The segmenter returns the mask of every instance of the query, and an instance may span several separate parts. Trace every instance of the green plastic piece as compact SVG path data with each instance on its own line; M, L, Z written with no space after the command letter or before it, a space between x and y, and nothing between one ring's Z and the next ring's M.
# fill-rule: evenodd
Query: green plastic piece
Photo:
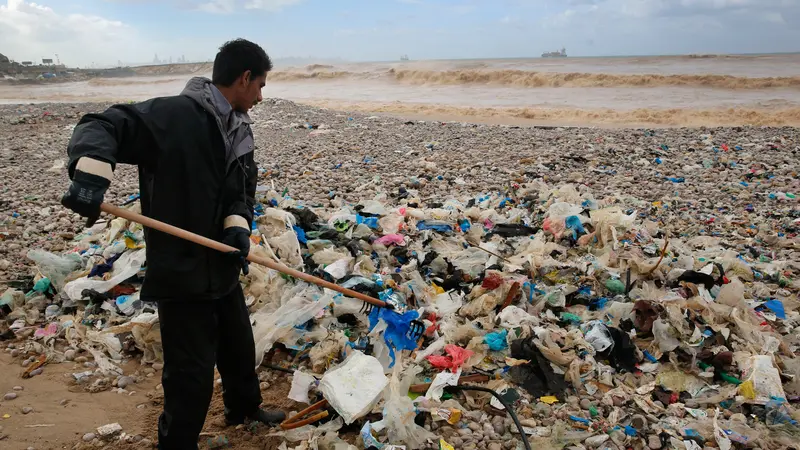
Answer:
M611 292L615 294L623 294L625 291L625 286L620 280L611 278L606 283L606 288Z

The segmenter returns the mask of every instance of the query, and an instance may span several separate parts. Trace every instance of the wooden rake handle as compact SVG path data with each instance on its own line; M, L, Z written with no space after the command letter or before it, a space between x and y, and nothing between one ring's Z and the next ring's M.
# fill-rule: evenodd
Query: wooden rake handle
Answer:
M239 251L236 248L145 216L126 209L120 208L103 202L100 209L104 212L135 222L147 227L224 253ZM288 267L282 264L267 258L263 258L250 253L247 258L248 261L255 263L318 286L336 291L346 296L360 300L379 307L392 308L392 306L382 301L352 290L340 286L322 279Z

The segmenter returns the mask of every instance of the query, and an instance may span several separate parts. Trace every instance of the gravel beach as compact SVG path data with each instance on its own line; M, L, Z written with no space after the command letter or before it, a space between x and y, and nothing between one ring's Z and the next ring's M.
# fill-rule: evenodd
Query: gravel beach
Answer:
M725 128L617 129L503 126L414 120L316 108L270 98L253 110L260 193L277 192L329 211L343 202L354 204L368 199L392 206L413 192L422 208L436 209L452 197L466 203L484 195L515 191L525 183L540 182L593 194L601 204L621 204L625 213L650 225L653 237L621 237L619 243L631 258L658 258L661 246L655 246L656 236L688 242L695 248L722 248L752 253L751 259L781 262L776 278L747 284L752 292L758 287L764 295L794 305L799 287L800 257L797 234L800 223L800 211L795 195L800 191L797 158L800 142L796 128ZM59 254L70 250L74 238L83 230L83 220L60 206L59 199L67 186L66 147L74 125L84 113L102 111L108 104L71 104L1 105L0 115L0 292L34 272L33 262L25 256L30 249L42 249ZM675 412L685 413L668 395L663 403L627 403L625 415L615 411L626 402L621 399L601 403L604 392L595 390L568 396L557 405L523 394L523 426L536 428L534 437L541 440L562 433L568 423L599 417L614 423L629 423L625 430L600 428L577 439L592 448L626 448L639 430L635 448L659 449L667 440L655 415L629 415L638 408L668 418ZM137 366L132 359L121 377L100 379L103 389L137 388L148 392L149 401L132 399L107 415L123 424L130 448L152 446L155 421L161 405L157 380L161 364ZM457 428L434 422L425 426L457 448L515 449L519 441L512 434L512 420L491 409L492 418L478 408L466 411ZM235 448L276 448L280 439L242 429L231 430L214 425L223 412L218 385L203 439L225 433ZM38 377L38 384L18 394L0 382L0 393L7 392L6 404L19 403L20 413L35 420L57 394L33 397L46 386ZM304 406L287 399L290 383L285 375L260 368L265 403L296 411ZM59 423L48 442L79 442L76 449L101 445L90 424L104 418L84 418L69 429ZM136 168L120 165L105 201L120 205L138 191ZM635 377L629 372L615 380L619 390L623 384L649 394L655 386L658 366L642 364ZM72 350L63 358L73 365L67 379L96 364ZM793 320L780 329L793 353L798 345ZM13 427L13 443L29 442L33 432ZM579 261L584 243L563 252L565 259ZM628 293L618 279L617 285L606 284L596 292ZM56 364L47 366L50 385L61 382ZM6 346L10 358L22 359L21 343ZM135 405L133 429L119 417ZM785 382L787 395L796 398L799 384ZM351 443L358 429L342 429L341 436ZM591 215L598 209L596 202L580 206ZM537 198L532 204L542 204L553 199ZM307 360L295 360L307 371ZM487 275L478 291L492 279ZM82 404L81 409L92 410L92 404ZM531 210L536 221L544 216ZM35 360L21 361L24 368Z
M252 110L262 185L313 204L324 205L334 196L353 202L380 194L392 196L402 187L418 189L425 202L440 203L450 197L462 197L503 190L513 184L541 177L547 182L585 184L598 194L634 197L653 209L679 234L752 235L753 225L758 233L773 233L780 227L793 234L798 211L795 200L768 194L800 192L796 158L800 145L797 128L740 127L728 128L613 129L539 127L535 128L414 121L315 108L270 98ZM81 230L82 221L58 204L68 184L65 167L66 147L74 125L84 113L102 111L108 104L69 104L0 105L0 243L0 283L28 273L31 262L23 256L32 247L58 252ZM122 165L116 172L107 200L118 204L138 190L136 168Z

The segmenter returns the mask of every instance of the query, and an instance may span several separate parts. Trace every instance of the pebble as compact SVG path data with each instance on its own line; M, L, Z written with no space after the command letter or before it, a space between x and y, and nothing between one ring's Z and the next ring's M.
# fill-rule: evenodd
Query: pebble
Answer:
M269 389L271 385L270 384L269 382L263 381L259 384L261 390L263 391Z
M587 398L583 398L580 402L580 407L584 410L589 410L589 409L591 406L591 401Z
M19 356L21 352L17 349L15 349L10 352L10 356L15 358Z
M69 400L67 399L61 399L59 403L60 406L66 406L69 402Z
M609 439L609 435L605 434L598 435L587 438L584 442L588 447L592 448L596 448L600 446Z
M153 369L157 371L162 370L164 366L164 364L162 363L154 363L152 366Z
M18 397L17 393L13 392L9 392L4 395L3 399L7 401L13 400L17 398Z
M74 358L74 361L77 363L84 363L88 361L88 358L85 356L78 356Z
M12 389L15 391L23 391L24 389L24 387L22 386L14 386Z
M495 442L489 443L488 450L503 450L503 447L501 443Z
M37 376L43 373L43 368L41 367L38 368L30 372L30 376L33 377L33 376Z
M65 351L64 356L66 361L71 361L75 360L76 356L76 351L72 349L69 349Z
M23 407L21 410L22 414L24 414L26 415L34 411L32 407Z
M649 435L648 440L648 447L652 450L660 450L662 447L661 440L659 436L657 435Z
M127 376L124 376L119 378L119 380L117 380L117 386L122 389L124 389L134 383L134 381L131 377Z
M96 437L96 434L90 432L83 435L82 440L85 442L89 442L93 441Z

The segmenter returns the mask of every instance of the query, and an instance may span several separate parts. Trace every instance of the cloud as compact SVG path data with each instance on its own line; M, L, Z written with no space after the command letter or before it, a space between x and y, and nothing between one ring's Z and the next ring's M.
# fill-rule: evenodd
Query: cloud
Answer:
M22 0L7 0L6 5L0 4L0 42L3 42L3 51L11 53L6 55L15 60L38 60L43 57L53 57L57 53L61 61L68 65L88 65L94 62L115 62L120 59L130 59L132 52L144 52L147 46L137 34L136 30L123 22L93 15L62 13L51 8ZM136 45L135 50L130 47Z
M259 9L272 12L276 12L281 10L286 7L294 5L302 2L304 0L251 0L245 4L245 9Z
M211 1L198 5L196 9L199 11L218 14L225 14L232 13L235 7L234 0L211 0Z

